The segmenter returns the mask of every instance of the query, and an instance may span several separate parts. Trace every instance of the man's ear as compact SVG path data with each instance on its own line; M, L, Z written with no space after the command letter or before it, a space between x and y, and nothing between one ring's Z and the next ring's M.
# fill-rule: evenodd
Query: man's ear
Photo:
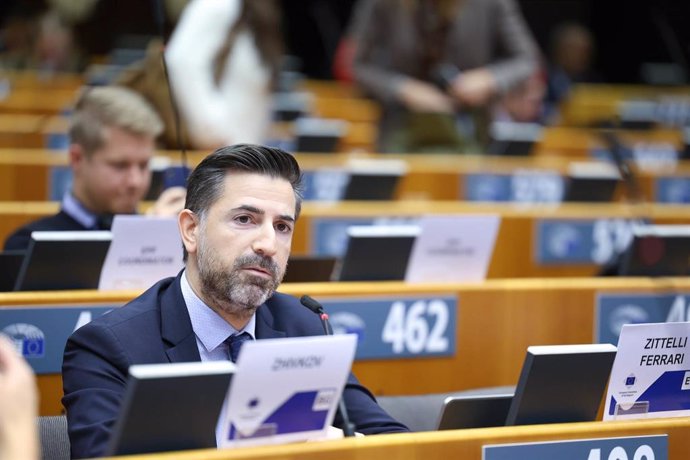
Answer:
M199 227L200 223L197 215L195 215L190 209L183 209L178 216L178 225L183 244L186 250L190 254L196 254L197 251Z
M83 147L79 144L71 143L69 146L68 150L70 166L74 169L78 169L82 163L86 160L86 155Z

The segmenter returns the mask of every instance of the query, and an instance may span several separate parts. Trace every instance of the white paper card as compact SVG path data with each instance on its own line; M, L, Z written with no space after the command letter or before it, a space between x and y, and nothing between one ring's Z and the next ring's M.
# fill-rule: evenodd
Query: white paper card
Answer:
M485 280L500 224L500 217L496 215L477 215L475 216L425 216L418 222L421 230L413 246L404 281L411 283L450 282L468 282Z
M154 217L134 215L117 215L114 219L111 231L113 236L101 273L99 284L99 290L145 289L163 278L176 275L183 268L182 245L176 219L172 217Z
M273 444L324 438L336 412L337 405L350 371L356 348L356 334L290 338L258 340L245 343L238 359L236 372L228 393L226 417L222 422L222 436L219 443L220 447Z
M673 323L631 324L623 326L619 337L618 350L611 373L603 420L611 420L690 416L690 347L688 346L690 334L690 323L686 322Z

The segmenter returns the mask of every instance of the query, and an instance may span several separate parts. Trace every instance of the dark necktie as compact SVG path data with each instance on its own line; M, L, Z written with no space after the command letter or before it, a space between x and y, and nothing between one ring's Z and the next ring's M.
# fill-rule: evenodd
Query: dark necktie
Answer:
M246 332L242 332L244 333L231 335L225 342L228 346L228 354L232 362L236 362L240 352L242 345L248 340L253 340L250 334Z
M95 224L96 230L111 230L112 225L114 217L114 214L102 214L98 216Z

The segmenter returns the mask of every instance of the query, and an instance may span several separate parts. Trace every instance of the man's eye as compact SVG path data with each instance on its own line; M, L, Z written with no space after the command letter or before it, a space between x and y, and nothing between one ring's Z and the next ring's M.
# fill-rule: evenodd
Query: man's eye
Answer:
M279 232L284 233L288 233L291 231L291 227L288 225L284 223L278 223L276 226L276 228Z
M238 216L234 219L238 222L242 224L246 224L251 222L251 218L250 217L246 215L241 215L243 216Z

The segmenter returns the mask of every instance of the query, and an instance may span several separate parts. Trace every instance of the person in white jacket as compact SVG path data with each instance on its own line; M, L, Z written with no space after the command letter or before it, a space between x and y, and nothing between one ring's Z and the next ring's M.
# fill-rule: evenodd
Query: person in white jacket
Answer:
M192 0L184 10L165 52L172 89L193 148L206 149L238 143L257 143L265 141L271 120L271 94L281 52L280 17L277 5L271 0Z

